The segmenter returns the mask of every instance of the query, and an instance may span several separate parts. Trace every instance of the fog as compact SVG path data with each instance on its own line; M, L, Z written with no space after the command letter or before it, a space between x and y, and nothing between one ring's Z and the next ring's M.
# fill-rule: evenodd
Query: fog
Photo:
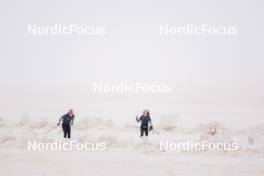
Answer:
M202 121L203 117L227 121L231 116L242 120L246 118L256 118L255 123L262 121L264 113L262 109L264 103L263 54L262 50L263 32L263 23L260 19L263 15L263 1L189 1L133 1L129 2L121 1L53 1L37 2L32 0L22 1L15 1L11 0L1 2L0 11L1 15L1 44L0 94L1 98L0 105L0 117L20 117L24 115L34 118L57 118L70 108L74 108L80 117L91 116L111 117L116 120L130 121L145 108L149 108L154 116L159 117L165 114L173 114L189 122L193 120ZM142 82L148 84L169 84L173 88L171 93L146 93L94 93L93 84L100 81L113 84L125 82L132 83ZM238 35L199 35L195 36L173 35L160 35L160 25L180 26L185 24L220 26L234 26L238 28ZM56 24L88 26L105 26L106 35L28 35L28 25L53 25Z

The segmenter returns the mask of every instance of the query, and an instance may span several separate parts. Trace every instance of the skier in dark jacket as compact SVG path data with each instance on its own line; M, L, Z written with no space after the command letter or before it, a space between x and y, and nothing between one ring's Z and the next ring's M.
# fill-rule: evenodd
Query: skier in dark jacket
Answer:
M148 110L144 110L143 113L143 114L139 119L137 115L136 120L138 123L141 122L140 129L140 136L141 138L144 134L145 132L145 136L148 136L148 132L152 130L153 129L152 122L150 116L150 114ZM150 128L149 126L150 124Z
M73 110L69 110L69 112L61 117L59 120L58 124L57 124L59 127L61 120L62 122L62 126L64 134L64 138L68 137L69 139L71 136L71 126L73 125L74 119L75 115L74 117L74 112Z

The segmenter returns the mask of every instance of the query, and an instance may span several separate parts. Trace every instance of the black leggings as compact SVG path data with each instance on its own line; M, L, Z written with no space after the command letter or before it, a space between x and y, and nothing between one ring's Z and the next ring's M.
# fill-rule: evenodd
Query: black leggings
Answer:
M71 128L70 124L64 124L63 122L62 126L64 134L64 138L68 137L69 139L71 136Z
M144 134L145 132L145 136L148 136L148 127L140 127L140 136L141 138Z

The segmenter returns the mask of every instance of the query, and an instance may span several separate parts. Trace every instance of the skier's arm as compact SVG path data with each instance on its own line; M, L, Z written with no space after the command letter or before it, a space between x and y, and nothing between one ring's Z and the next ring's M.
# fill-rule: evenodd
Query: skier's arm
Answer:
M141 117L139 118L138 119L138 114L136 117L136 121L139 122L141 121Z
M150 117L149 122L150 126L152 126L152 121Z
M74 123L74 117L76 116L73 116L71 120L71 125L75 124Z
M153 130L152 121L150 117L149 122L150 126L149 131Z
M59 120L60 121L56 124L59 126L61 121L62 121L62 117L60 117Z

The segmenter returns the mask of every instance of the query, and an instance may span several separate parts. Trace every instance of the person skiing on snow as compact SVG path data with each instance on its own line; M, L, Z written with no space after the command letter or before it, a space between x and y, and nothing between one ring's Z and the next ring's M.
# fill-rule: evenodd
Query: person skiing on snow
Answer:
M71 108L71 110L69 110L67 114L63 115L59 120L58 124L57 124L59 127L61 120L62 122L62 127L64 134L64 138L68 137L69 139L71 136L71 126L73 125L75 114L74 116L74 112Z
M140 130L140 137L144 137L143 136L145 132L145 136L148 136L148 132L152 130L153 129L152 122L150 116L150 112L148 110L144 110L143 113L144 114L140 116L140 117L139 119L137 114L136 119L136 120L139 124L141 121ZM150 124L150 128L149 126Z

